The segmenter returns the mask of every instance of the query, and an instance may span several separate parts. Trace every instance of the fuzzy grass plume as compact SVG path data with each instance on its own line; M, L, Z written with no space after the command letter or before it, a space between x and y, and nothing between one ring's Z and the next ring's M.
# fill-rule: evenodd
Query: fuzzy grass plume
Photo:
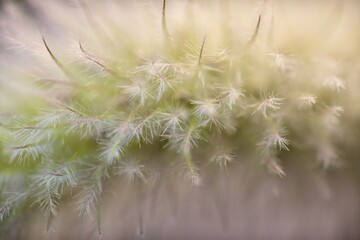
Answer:
M111 181L129 182L135 189L179 176L195 186L202 186L210 172L217 171L212 176L237 174L236 165L244 162L255 164L260 171L283 178L295 160L314 174L325 170L351 165L351 157L356 151L354 135L358 134L360 115L358 104L360 100L360 61L358 53L360 49L359 4L355 1L319 1L315 4L280 1L155 1L50 1L46 2L31 0L19 5L10 2L1 9L0 142L0 220L6 221L31 209L38 209L48 218L48 228L63 201L70 201L81 214L95 215L98 222L104 187Z

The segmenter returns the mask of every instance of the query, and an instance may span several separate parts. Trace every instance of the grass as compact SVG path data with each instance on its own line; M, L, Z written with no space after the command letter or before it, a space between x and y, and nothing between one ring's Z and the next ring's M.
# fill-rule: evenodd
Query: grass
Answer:
M300 156L309 159L302 164L319 169L336 169L347 162L341 150L347 143L347 135L358 124L359 116L355 102L360 100L355 79L359 73L357 52L360 33L356 28L357 12L350 8L357 3L347 2L339 11L347 11L338 22L321 28L323 15L309 11L309 18L314 18L317 22L303 23L294 7L286 7L299 18L291 21L285 13L286 3L280 1L272 5L264 3L257 11L251 2L227 1L233 8L224 8L220 14L214 0L204 7L200 3L164 2L148 2L145 8L139 3L117 3L111 0L106 4L80 1L69 4L54 1L47 6L39 1L34 5L38 20L26 15L20 17L21 9L11 2L4 6L2 20L6 23L2 31L2 45L22 48L19 54L11 56L13 50L1 51L0 107L0 154L2 167L0 174L9 173L9 177L2 182L0 217L2 221L18 216L26 209L38 209L51 220L57 213L63 199L74 202L81 213L99 215L104 185L119 176L135 186L145 184L152 179L162 179L170 176L161 171L164 177L155 176L154 166L181 176L195 186L203 185L203 178L212 166L226 175L232 174L231 168L243 160L243 156L256 163L259 169L267 169L269 173L285 179L286 171L283 163ZM296 38L297 34L306 34L306 38ZM313 7L327 6L323 1ZM315 31L320 34L309 34L304 30ZM194 15L186 15L189 8Z

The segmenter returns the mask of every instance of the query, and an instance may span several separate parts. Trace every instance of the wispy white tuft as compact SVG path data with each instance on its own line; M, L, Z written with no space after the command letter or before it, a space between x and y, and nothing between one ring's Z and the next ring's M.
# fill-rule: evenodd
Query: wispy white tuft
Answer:
M330 88L330 89L335 90L339 92L340 90L344 90L345 89L345 85L344 81L340 78L336 76L327 76L323 81L323 85Z
M221 99L221 101L228 105L231 110L240 97L244 97L245 96L242 89L240 89L232 87L228 87L228 88L225 87L221 89L221 91L219 99Z
M144 79L136 79L129 85L125 85L119 86L123 93L128 96L129 101L133 102L134 101L138 101L141 106L144 106L147 99L152 98L151 91L148 84L146 83Z
M188 127L181 130L178 132L173 133L169 134L164 134L163 137L168 140L168 144L166 145L169 145L178 152L183 153L190 153L190 152L193 148L197 147L197 141L198 141L204 138L202 138L200 133L200 129L196 127Z
M221 153L223 154L218 154L216 155L212 158L210 163L217 165L220 169L221 170L227 173L228 173L228 165L234 161L235 155L230 153Z
M253 115L256 113L261 113L266 119L268 116L269 109L274 111L279 110L281 105L282 105L284 99L282 98L280 98L275 95L271 93L262 93L261 95L261 99L259 102L252 105L250 106L255 107L255 110L253 111Z
M289 151L289 150L288 146L290 142L286 137L286 132L284 128L281 128L276 130L277 129L270 130L266 133L259 145L262 146L265 151L267 151L273 148L281 150L285 149L285 150Z
M317 100L317 97L313 95L309 94L303 94L303 95L299 97L299 107L303 109L309 108L316 104Z
M139 162L132 159L133 160L127 161L121 162L121 163L120 167L117 168L117 172L116 174L120 176L125 176L126 179L131 183L132 183L136 180L134 179L139 179L143 181L145 181L144 170L145 166L139 163Z

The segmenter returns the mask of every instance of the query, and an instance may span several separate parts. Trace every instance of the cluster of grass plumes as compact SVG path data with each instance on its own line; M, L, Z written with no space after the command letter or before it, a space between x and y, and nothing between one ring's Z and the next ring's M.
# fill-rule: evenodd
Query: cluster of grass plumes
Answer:
M157 182L177 174L195 185L202 185L204 172L218 170L223 174L231 174L231 166L242 161L251 161L272 174L282 177L287 173L282 164L293 157L316 169L338 167L345 163L340 150L350 139L347 135L360 116L354 103L360 100L359 83L354 80L359 77L359 57L353 53L359 50L360 31L356 30L357 12L350 7L358 3L339 1L329 5L319 1L317 8L328 6L321 17L316 10L307 9L310 20L300 22L285 16L296 13L293 8L286 9L281 1L274 4L264 1L255 6L252 2L222 1L199 2L187 1L141 1L134 3L110 1L104 3L81 1L55 2L29 1L28 16L14 5L4 5L2 17L2 45L12 48L2 53L0 145L1 220L30 206L38 207L50 219L56 215L61 199L71 198L79 212L89 214L98 211L104 186L107 181L120 178L136 186Z

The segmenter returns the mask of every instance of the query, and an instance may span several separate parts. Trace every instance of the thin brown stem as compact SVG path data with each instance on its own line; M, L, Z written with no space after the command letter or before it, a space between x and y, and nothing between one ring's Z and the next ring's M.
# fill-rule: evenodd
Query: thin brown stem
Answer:
M258 19L256 27L254 32L251 38L246 45L245 49L246 48L247 48L251 46L255 41L257 37L259 31L262 18L262 17L261 13L258 17Z
M73 108L69 106L65 106L64 104L64 108L82 117L83 117L87 118L86 114L83 113L78 111Z
M46 41L44 36L42 36L42 40L45 47L47 51L55 63L64 73L67 77L71 78L71 74L69 72L62 63L58 60L50 49Z
M162 9L162 28L164 33L166 37L169 37L170 35L168 31L166 17L166 6L167 0L163 0Z
M82 52L83 53L85 58L94 63L102 68L106 71L108 72L116 78L120 78L118 74L113 70L109 68L97 60L96 61L96 57L94 55L90 54L86 51L85 50L80 42L79 43L79 47Z
M25 145L13 147L14 150L24 149L30 147L34 146L34 144L27 144Z
M201 63L201 59L202 60L204 48L206 40L206 36L204 36L201 47L198 60L198 64L200 67Z

